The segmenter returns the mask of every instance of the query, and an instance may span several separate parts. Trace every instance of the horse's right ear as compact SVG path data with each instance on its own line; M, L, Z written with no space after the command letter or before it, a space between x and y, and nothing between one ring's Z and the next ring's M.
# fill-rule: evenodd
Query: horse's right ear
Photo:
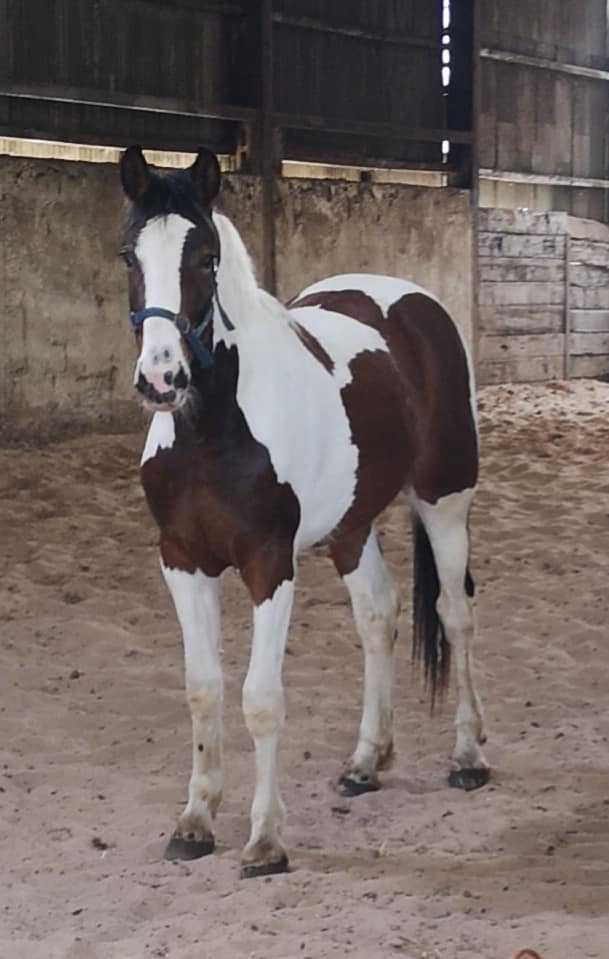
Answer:
M123 152L120 159L120 173L123 189L128 198L135 202L142 197L148 188L151 180L151 174L147 163L144 157L141 146L135 144Z
M189 174L199 201L204 206L209 206L216 197L220 189L221 175L220 166L216 154L204 147L200 147L194 162L188 169Z

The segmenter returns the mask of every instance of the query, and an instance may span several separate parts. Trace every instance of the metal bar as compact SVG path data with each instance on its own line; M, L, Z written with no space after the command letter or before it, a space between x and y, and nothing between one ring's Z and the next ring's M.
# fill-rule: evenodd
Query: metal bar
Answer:
M609 179L601 178L565 176L561 175L530 173L515 171L508 171L485 168L481 168L479 174L481 179L533 184L538 185L561 186L579 188L609 189Z
M254 108L238 107L224 104L214 105L200 105L187 100L136 95L123 92L110 92L87 88L70 87L48 84L25 84L0 80L0 96L100 107L240 122L260 122L260 111ZM448 139L456 143L471 143L471 133L467 131L431 128L408 128L397 123L335 120L313 115L296 115L272 112L273 126L284 129L294 129L389 138L423 142L439 142Z
M514 52L486 48L482 48L480 54L482 58L507 63L558 72L592 80L601 81L609 81L609 71L551 60L544 58L531 57Z
M331 34L403 46L415 47L437 51L441 50L442 44L435 40L402 34L393 34L365 29L344 24L333 24L313 17L295 16L277 12L273 14L273 21L277 24L315 31L327 34Z
M272 0L261 0L261 75L262 79L261 114L262 190L263 224L263 278L265 287L271 294L276 292L275 222L274 217L275 169L273 119L273 35Z

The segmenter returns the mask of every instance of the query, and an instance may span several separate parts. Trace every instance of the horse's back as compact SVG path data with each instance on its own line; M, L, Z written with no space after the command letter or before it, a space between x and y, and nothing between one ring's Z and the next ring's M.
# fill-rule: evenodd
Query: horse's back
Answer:
M331 277L309 286L289 304L305 322L316 314L317 329L323 321L319 311L330 314L342 314L377 330L386 345L401 380L406 401L411 411L418 445L415 484L421 495L435 499L456 490L475 485L477 474L477 437L472 366L466 345L456 325L442 305L431 293L411 282L395 277L370 274L345 274Z

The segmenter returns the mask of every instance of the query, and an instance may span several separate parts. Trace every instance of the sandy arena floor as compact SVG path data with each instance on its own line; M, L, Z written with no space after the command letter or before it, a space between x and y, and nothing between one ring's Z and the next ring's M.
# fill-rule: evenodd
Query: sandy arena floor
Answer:
M183 694L181 643L157 564L154 530L137 483L140 436L96 436L39 449L0 451L2 566L0 593L1 774L3 892L0 901L0 956L9 959L321 959L327 957L430 959L508 959L519 946L535 946L544 959L608 959L609 942L609 387L595 382L540 387L498 387L481 390L482 480L473 520L473 570L478 586L478 674L490 736L486 752L495 769L492 785L472 795L448 789L445 782L452 739L452 701L432 720L409 662L410 537L404 508L395 506L384 519L384 548L405 598L397 666L396 701L397 761L380 792L347 802L332 789L342 761L355 740L361 689L361 657L342 586L322 553L304 558L285 672L289 716L281 748L282 783L290 817L286 835L293 871L286 876L246 881L238 879L238 853L246 837L253 775L251 746L238 707L248 651L249 604L243 588L232 574L224 581L224 657L227 675L225 800L217 823L218 853L191 864L167 864L160 854L183 801L189 769L190 725Z

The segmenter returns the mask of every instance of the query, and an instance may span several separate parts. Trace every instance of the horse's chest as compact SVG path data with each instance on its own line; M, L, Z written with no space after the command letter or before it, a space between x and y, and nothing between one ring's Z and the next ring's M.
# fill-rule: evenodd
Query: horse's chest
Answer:
M245 433L234 443L224 446L191 443L177 438L172 447L159 448L141 467L141 479L149 507L161 531L162 539L176 541L187 554L192 564L206 571L219 565L243 566L262 544L272 539L292 541L300 519L299 503L289 484L278 481L266 449Z

